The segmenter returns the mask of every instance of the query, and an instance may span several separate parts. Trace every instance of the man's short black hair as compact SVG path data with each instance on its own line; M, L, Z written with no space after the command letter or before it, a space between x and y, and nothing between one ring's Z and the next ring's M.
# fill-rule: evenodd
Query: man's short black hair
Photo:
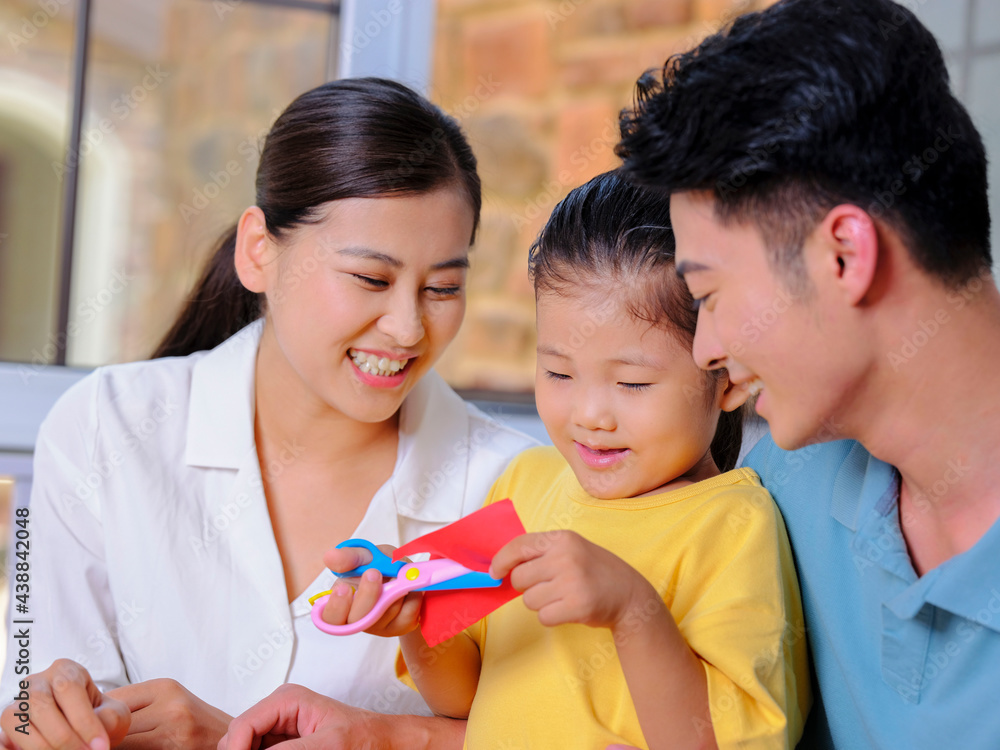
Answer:
M949 284L960 284L991 265L986 155L982 140L966 110L953 94L938 42L909 10L889 0L785 0L765 10L743 16L693 50L670 58L658 77L648 72L638 83L635 110L622 113L622 141L616 149L635 180L668 192L707 190L713 192L717 215L724 221L754 222L760 229L776 266L797 277L803 241L830 208L840 203L855 204L899 231L916 263Z

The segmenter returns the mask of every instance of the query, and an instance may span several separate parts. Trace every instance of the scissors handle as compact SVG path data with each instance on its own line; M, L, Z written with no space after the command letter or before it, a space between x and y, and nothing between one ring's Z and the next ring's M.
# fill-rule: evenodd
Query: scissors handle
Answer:
M311 618L316 627L326 633L334 635L347 635L361 632L378 621L391 604L411 591L416 590L470 573L474 571L454 561L447 559L438 559L423 562L404 564L396 578L383 584L382 591L372 610L356 622L343 625L331 625L322 620L322 611L330 595L323 596L315 602L311 611Z
M341 573L333 572L339 577L359 577L367 570L372 568L377 569L384 577L392 577L398 575L399 571L406 563L402 561L395 562L370 541L358 538L353 538L340 543L335 548L362 548L368 550L372 555L372 561L357 567L349 571Z

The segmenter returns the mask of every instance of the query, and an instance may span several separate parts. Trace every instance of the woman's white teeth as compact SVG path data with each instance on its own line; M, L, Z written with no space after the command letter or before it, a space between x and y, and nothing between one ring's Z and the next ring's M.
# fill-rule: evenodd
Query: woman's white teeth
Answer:
M405 367L407 360L394 360L351 349L348 353L356 366L364 373L371 373L382 376L389 376L394 374Z
M747 383L747 390L750 396L753 396L759 393L763 388L763 384L760 380L755 378L755 379Z

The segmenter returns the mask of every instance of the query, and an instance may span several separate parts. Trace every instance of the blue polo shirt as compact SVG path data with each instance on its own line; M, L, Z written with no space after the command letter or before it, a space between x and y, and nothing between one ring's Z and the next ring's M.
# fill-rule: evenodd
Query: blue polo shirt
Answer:
M788 452L777 447L768 434L751 451L744 464L755 469L783 512L799 574L816 684L814 704L800 748L883 749L1000 748L1000 560L1000 523L994 524L973 548L918 578L911 563L898 522L898 473L853 441L837 441ZM971 468L954 462L943 481Z

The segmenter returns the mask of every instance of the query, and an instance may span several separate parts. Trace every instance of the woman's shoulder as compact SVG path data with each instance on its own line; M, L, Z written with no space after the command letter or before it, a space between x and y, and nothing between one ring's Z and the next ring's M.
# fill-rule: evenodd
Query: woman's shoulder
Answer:
M199 352L185 357L177 357L102 366L95 369L66 390L54 405L47 419L91 413L95 410L103 410L110 405L119 408L126 408L141 397L169 399L182 392L186 393L190 388L191 374L195 365L207 352Z

